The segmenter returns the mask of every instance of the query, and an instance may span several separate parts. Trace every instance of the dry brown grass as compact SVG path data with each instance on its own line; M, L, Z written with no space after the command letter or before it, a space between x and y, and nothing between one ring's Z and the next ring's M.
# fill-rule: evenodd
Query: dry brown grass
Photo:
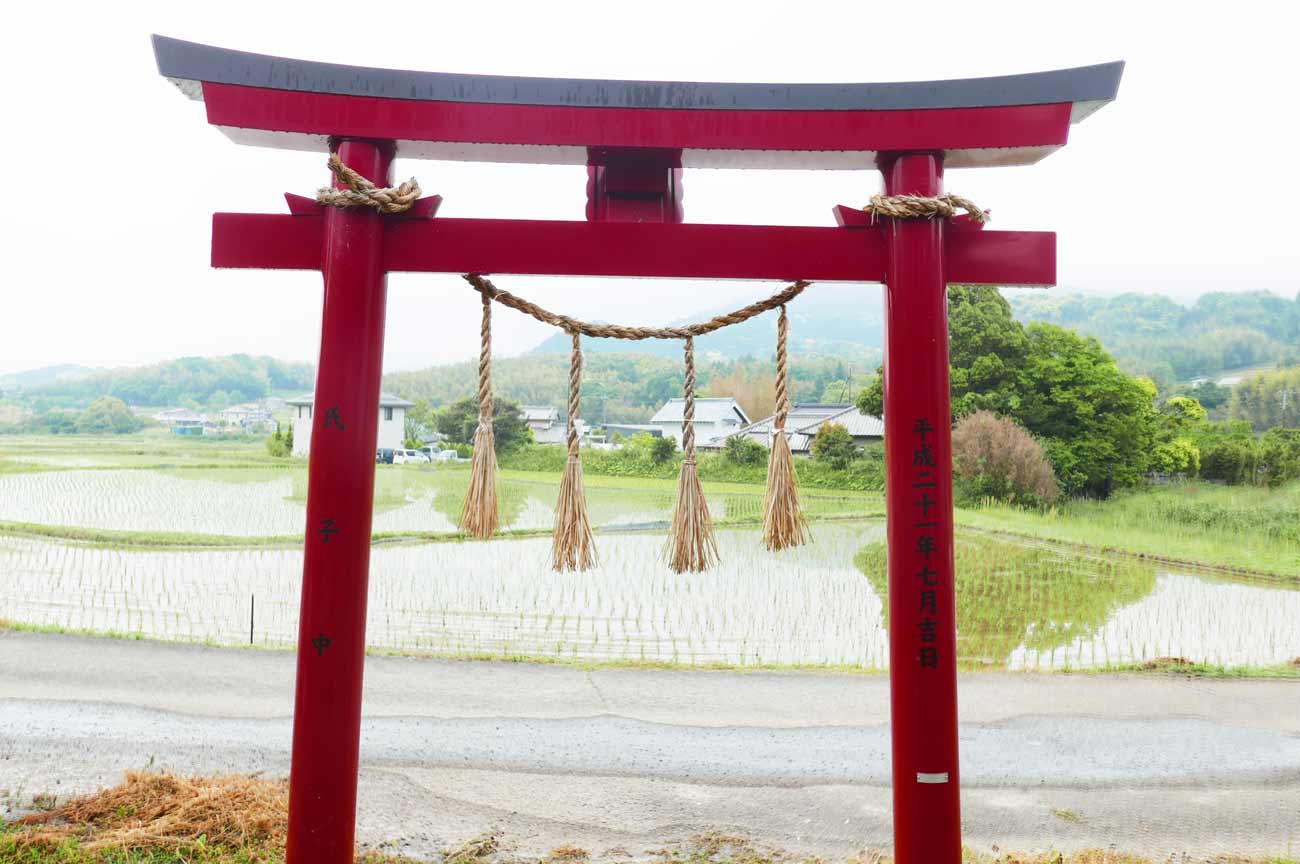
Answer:
M107 848L180 850L200 842L234 848L283 847L287 833L288 781L274 781L245 776L222 776L210 778L182 778L167 774L128 772L124 784L71 800L48 811L30 814L17 821L24 828L14 835L19 846L55 848L72 839L90 851Z

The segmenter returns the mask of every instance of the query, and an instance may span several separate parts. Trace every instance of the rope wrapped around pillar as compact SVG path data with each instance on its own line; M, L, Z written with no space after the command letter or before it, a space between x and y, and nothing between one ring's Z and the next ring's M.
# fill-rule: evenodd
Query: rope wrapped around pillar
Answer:
M473 449L469 483L460 521L460 529L476 539L488 539L496 532L498 525L497 493L496 486L497 461L495 452L493 426L493 406L491 374L491 296L483 291L478 393L479 405L479 419L473 439Z
M809 538L806 520L800 508L792 455L784 429L790 408L788 393L788 317L786 307L781 305L778 319L776 360L777 370L773 432L768 469L764 511L763 538L766 549L774 551L805 544Z
M598 562L586 505L579 445L580 390L582 366L581 335L575 328L569 331L572 341L568 396L567 461L562 477L556 511L552 551L552 567L557 572L572 570L586 571Z
M685 338L684 357L685 363L682 444L684 456L679 475L678 496L672 519L669 547L669 566L676 573L704 571L720 560L707 503L700 482L695 453L694 411L695 407L695 371L693 335Z

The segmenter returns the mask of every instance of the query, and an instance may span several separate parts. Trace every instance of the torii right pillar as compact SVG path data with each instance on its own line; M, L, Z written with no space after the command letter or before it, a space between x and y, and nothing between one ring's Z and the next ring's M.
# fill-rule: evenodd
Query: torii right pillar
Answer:
M886 470L892 755L895 855L900 864L960 861L961 849L957 719L957 688L948 337L944 259L944 219L886 219L885 344L883 378ZM925 153L892 155L881 160L887 195L942 195L942 155Z

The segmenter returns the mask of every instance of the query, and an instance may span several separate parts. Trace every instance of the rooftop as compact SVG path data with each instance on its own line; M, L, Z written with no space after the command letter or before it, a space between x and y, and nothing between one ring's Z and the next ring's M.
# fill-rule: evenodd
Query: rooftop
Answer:
M715 423L732 416L742 425L750 422L748 417L735 399L731 397L696 397L695 402L695 423ZM665 403L652 418L651 423L682 423L685 400L681 398L674 398Z

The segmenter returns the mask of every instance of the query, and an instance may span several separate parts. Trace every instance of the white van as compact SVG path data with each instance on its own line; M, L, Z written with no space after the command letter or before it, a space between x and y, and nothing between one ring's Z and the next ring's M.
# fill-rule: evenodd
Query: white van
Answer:
M393 464L426 464L430 461L427 455L415 450L407 449L395 449L393 452Z

